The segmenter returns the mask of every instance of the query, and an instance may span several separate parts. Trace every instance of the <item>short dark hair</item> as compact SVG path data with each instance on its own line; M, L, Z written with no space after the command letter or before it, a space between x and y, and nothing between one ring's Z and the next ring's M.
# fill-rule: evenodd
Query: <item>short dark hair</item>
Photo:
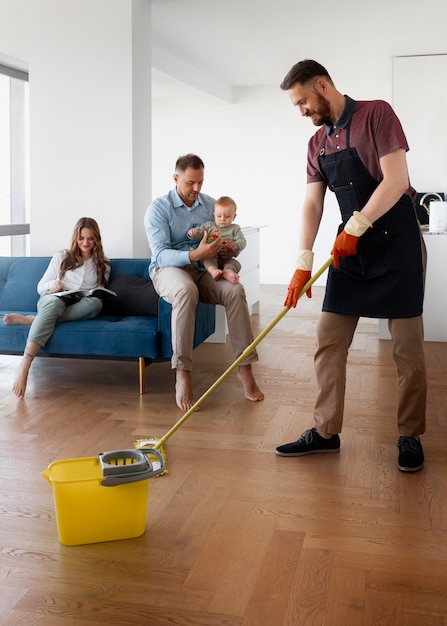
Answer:
M191 168L197 170L205 168L204 163L201 158L194 154L188 152L188 154L178 157L175 167L176 172L180 171L182 172L186 171L187 168Z
M323 77L332 84L334 84L326 68L314 60L306 59L295 64L289 71L280 85L281 90L288 90L296 83L303 85L318 77Z

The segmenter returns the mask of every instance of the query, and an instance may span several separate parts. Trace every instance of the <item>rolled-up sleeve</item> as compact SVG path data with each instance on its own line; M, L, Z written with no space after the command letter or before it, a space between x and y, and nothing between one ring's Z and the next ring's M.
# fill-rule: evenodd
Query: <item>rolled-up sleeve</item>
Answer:
M189 254L189 250L180 250L172 248L174 242L171 240L171 225L173 222L173 210L166 197L161 197L153 201L147 210L144 221L147 236L152 255L151 260L151 266L165 267L172 266L183 266L190 263Z

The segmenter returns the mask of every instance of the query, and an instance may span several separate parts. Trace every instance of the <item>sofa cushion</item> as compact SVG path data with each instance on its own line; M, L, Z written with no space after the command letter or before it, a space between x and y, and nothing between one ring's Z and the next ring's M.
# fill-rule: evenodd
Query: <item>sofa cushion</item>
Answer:
M111 317L99 316L93 319L88 320L58 323L52 336L46 345L39 353L44 355L101 357L134 358L139 356L151 359L156 359L160 357L158 322L157 318L140 316L128 317ZM25 346L30 326L20 325L5 325L0 319L0 354L21 354Z
M28 257L0 257L0 311L4 312L35 313L39 295L37 291L37 284L43 275L52 257L34 257L32 260Z
M159 297L154 288L151 280L141 277L125 275L116 275L111 278L108 287L117 293L117 297L106 299L103 303L102 314L107 315L132 316L149 316L158 317L158 303Z

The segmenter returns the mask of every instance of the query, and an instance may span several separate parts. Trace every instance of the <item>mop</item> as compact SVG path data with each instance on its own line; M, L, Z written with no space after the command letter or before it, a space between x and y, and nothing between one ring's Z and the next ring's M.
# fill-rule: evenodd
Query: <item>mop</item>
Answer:
M166 455L163 446L167 441L186 421L201 405L243 361L278 323L290 309L290 307L284 307L268 325L227 369L203 394L191 407L170 429L165 435L160 438L152 437L136 441L134 445L150 457L151 450L155 449L160 452L166 461ZM332 255L312 276L302 289L298 297L299 300L332 263ZM159 477L167 472L166 467ZM157 461L152 464L155 466Z

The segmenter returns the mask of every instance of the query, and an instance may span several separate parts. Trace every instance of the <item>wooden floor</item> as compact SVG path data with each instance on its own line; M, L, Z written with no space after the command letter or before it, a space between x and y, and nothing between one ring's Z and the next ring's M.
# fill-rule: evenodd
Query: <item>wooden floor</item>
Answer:
M427 343L429 387L427 432L423 439L427 466L414 476L397 470L397 433L395 413L396 376L388 341L379 341L377 321L361 320L350 354L345 416L340 454L285 458L274 455L275 445L296 439L310 424L314 398L313 358L315 325L321 303L321 288L315 288L313 301L303 298L298 309L289 312L259 346L260 360L254 370L267 398L261 404L244 401L236 376L232 374L166 444L168 474L150 480L145 533L138 538L69 547L59 544L52 489L40 473L55 460L94 456L100 451L131 448L139 438L162 436L182 416L173 401L173 378L169 363L153 364L147 369L147 394L139 397L137 364L37 358L33 365L26 400L17 401L10 390L19 357L0 356L0 511L0 624L65 626L99 624L172 626L447 626L447 344ZM229 345L204 344L196 350L194 379L198 395L204 392L233 361ZM255 335L282 309L285 288L262 286L261 315L252 317ZM104 525L120 511L104 510Z

